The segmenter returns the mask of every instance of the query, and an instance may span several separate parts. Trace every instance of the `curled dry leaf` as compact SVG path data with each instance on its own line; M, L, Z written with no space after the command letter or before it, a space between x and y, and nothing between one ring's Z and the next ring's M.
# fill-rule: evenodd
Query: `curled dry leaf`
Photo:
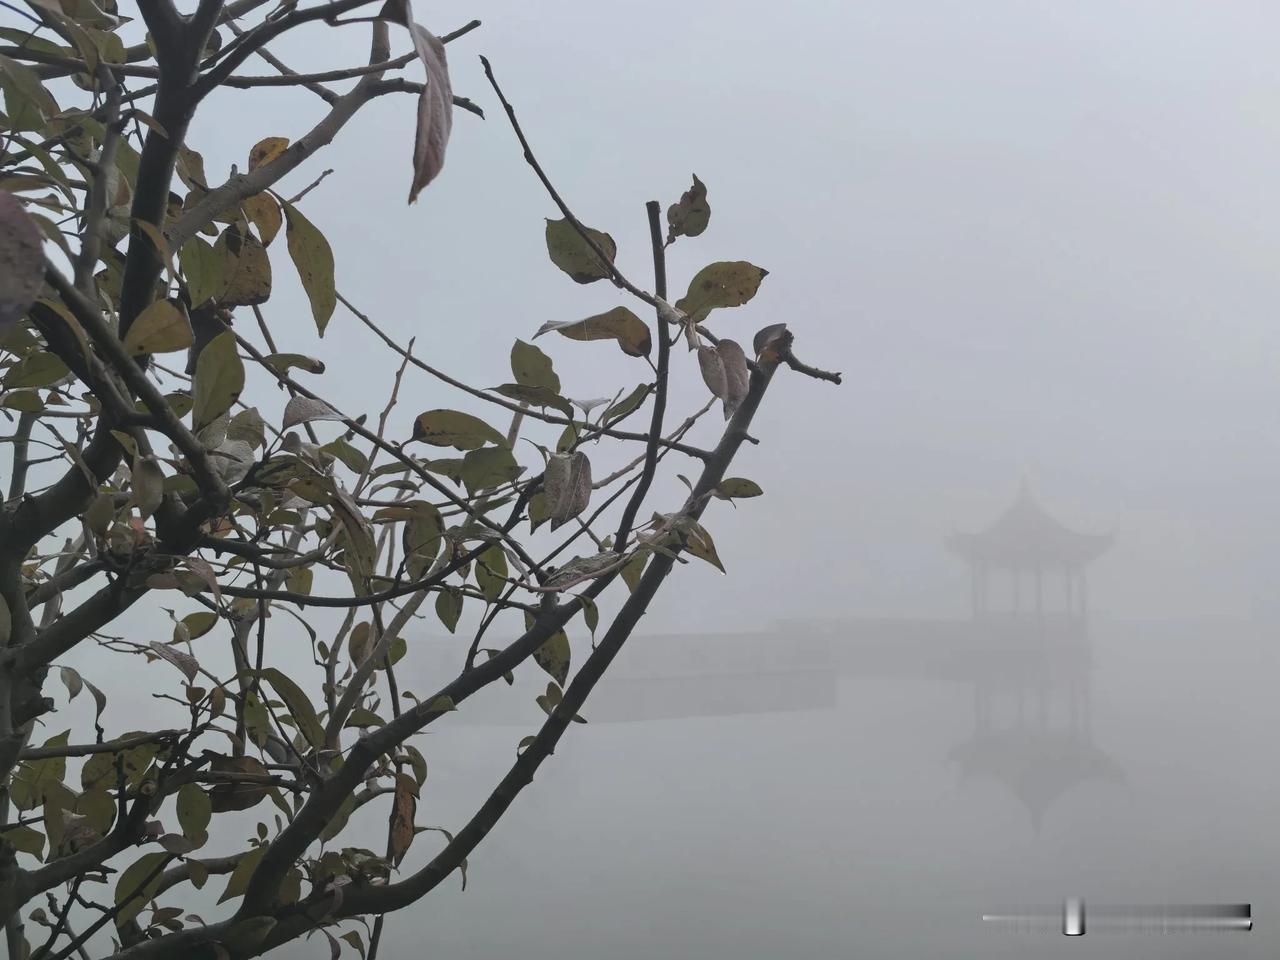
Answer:
M587 455L579 450L571 453L554 454L549 457L544 476L544 488L553 531L573 517L579 515L589 504L592 485L591 466Z
M411 776L397 773L390 827L389 848L392 864L399 865L412 842L415 835L415 821L418 791L418 785Z
M178 668L189 682L193 682L198 674L200 669L198 661L191 655L172 646L156 641L150 642L150 648L157 656Z
M767 326L756 333L753 339L753 348L757 358L763 362L770 363L777 363L781 358L782 352L789 348L792 338L786 324L780 323Z
M413 177L409 194L409 203L414 203L418 195L441 171L451 130L453 101L444 44L429 31L414 21L410 0L387 0L379 16L407 28L412 36L415 52L426 70L427 82L419 97L413 161Z
M667 217L669 227L667 243L672 243L679 236L697 237L707 228L711 211L708 203L706 187L694 173L692 187L682 195L679 201L668 208Z
M557 591L566 589L584 581L596 578L617 568L625 563L626 558L613 551L603 551L593 555L582 557L576 557L557 569L545 582L544 589Z
M748 394L750 375L744 351L738 343L730 339L722 339L716 346L716 351L722 361L725 377L725 393L722 399L726 421L731 417Z
M43 285L44 258L39 228L17 199L7 191L0 190L0 335L23 316L35 301Z

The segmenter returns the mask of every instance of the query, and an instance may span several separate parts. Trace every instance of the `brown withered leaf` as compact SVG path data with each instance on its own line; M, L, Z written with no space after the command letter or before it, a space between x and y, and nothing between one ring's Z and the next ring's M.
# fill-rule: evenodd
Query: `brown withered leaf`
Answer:
M744 351L736 341L722 338L716 346L716 350L722 362L725 376L725 393L722 397L725 419L729 419L742 403L748 393L750 374Z
M400 772L396 777L396 781L390 825L390 841L389 852L393 864L399 865L410 846L415 834L414 822L416 813L418 786L413 777Z
M547 322L534 334L535 338L551 331L555 331L568 338L581 341L612 339L616 341L623 352L631 356L646 356L651 352L652 340L649 328L635 313L625 307L620 306L601 314L575 321Z
M758 331L753 338L753 348L758 360L767 363L777 363L781 358L781 352L790 346L792 337L785 323L780 323L767 326Z
M427 79L425 87L419 96L413 160L413 177L409 194L409 203L414 203L418 195L442 170L451 129L453 101L444 44L428 30L415 22L410 0L386 0L379 17L406 27L410 32L416 53L425 68Z
M41 234L34 220L29 216L20 202L10 193L0 190L0 334L22 317L39 296L44 280L44 259Z
M703 380L713 396L725 403L727 396L727 380L723 360L715 347L705 344L698 347L697 355Z
M544 486L553 530L585 510L589 503L592 485L591 466L587 455L579 450L571 453L554 454L549 457L544 476Z

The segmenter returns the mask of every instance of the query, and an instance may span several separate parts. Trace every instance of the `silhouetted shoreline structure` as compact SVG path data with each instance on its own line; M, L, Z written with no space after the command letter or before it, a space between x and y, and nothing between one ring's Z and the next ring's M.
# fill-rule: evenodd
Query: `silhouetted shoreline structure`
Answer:
M1087 566L1110 548L1114 539L1109 535L1079 533L1070 529L1050 515L1035 498L1024 481L1013 504L981 532L954 534L947 542L952 551L967 561L970 567L972 612L975 618L1034 615L1042 619L1046 614L1044 582L1046 575L1060 575L1062 580L1062 606L1056 615L1082 619L1088 614ZM1002 609L991 604L991 574L1007 574L1010 584L1010 607ZM1029 579L1033 588L1033 605L1024 610L1023 583Z

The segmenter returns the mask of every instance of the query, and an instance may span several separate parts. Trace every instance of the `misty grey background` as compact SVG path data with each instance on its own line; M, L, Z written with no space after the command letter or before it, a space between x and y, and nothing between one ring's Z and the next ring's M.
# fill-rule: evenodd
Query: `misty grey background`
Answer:
M752 304L712 318L715 331L745 339L765 323L788 322L802 357L846 373L843 388L779 375L735 472L760 482L768 496L709 516L729 577L700 564L681 569L642 625L645 633L764 632L785 650L808 629L782 621L967 617L968 572L942 548L947 534L987 523L1027 479L1051 511L1078 530L1114 532L1117 545L1093 569L1093 736L1124 773L1123 782L1077 784L1051 805L1037 831L1022 804L998 783L961 779L947 753L972 729L971 689L962 681L850 668L809 708L612 723L577 728L473 860L466 894L455 883L388 926L387 956L437 951L455 958L881 956L1269 957L1277 950L1275 700L1280 458L1277 442L1280 66L1274 54L1280 8L1263 2L850 2L846 3L418 3L418 17L442 34L477 16L485 26L449 48L455 90L486 106L487 122L458 112L444 175L407 208L413 102L384 98L356 118L325 156L293 177L298 190L327 166L336 169L305 207L335 245L340 289L425 357L482 386L504 380L508 343L548 322L585 316L621 303L612 289L574 286L545 261L541 218L557 215L525 164L475 59L488 54L548 171L583 220L616 236L624 270L647 283L649 259L643 202L676 200L694 170L708 185L713 214L707 235L672 248L673 289L707 261L746 258L772 271ZM1252 935L1031 941L982 928L980 910L1006 901L1054 902L1067 895L1126 902L1252 900L1261 924ZM395 363L341 310L320 343L289 269L278 269L271 314L291 344L334 363L326 388L349 413L380 410ZM425 821L456 828L504 769L524 728L470 723L463 714L424 741L432 771L421 809ZM192 132L214 180L263 136L303 134L323 107L304 92L221 93ZM633 361L593 344L548 343L571 396L601 395L642 378ZM364 27L315 31L277 50L297 70L362 63L368 38ZM405 417L456 398L420 377L406 390ZM703 397L691 360L681 356L679 399L689 408ZM284 955L324 953L315 941Z

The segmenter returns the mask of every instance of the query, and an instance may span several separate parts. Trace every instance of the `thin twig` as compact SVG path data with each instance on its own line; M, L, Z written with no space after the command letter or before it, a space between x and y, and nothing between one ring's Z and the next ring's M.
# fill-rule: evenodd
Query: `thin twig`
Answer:
M658 298L634 285L626 278L599 244L573 213L549 179L534 155L527 139L516 117L514 109L504 95L493 74L491 65L486 57L480 56L486 76L498 97L508 116L511 125L523 149L525 160L532 168L561 212L596 256L607 271L612 282L656 309L660 302Z

